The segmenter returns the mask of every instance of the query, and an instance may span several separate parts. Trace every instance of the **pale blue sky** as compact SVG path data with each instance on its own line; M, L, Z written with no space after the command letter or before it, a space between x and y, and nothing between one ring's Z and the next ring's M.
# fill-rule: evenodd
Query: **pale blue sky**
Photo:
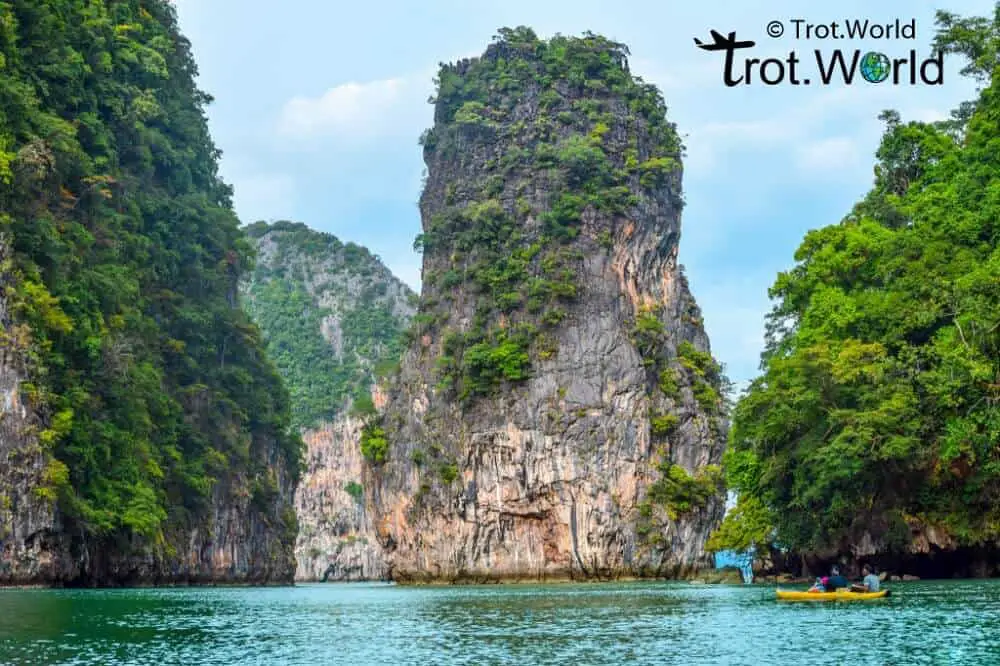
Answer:
M438 0L345 3L314 0L176 0L183 31L192 43L201 74L200 86L217 99L209 109L212 133L223 153L222 174L235 188L236 209L242 220L291 219L367 246L404 280L419 290L420 257L411 248L420 227L417 205L423 168L417 137L432 121L432 108L427 102L438 63L480 53L500 26L530 25L543 37L591 30L630 45L632 70L663 89L671 119L677 122L688 147L680 256L704 314L713 352L740 384L756 375L769 289L778 271L791 267L793 254L805 231L838 221L871 185L873 158L882 126L876 117L883 108L897 108L905 118L939 118L974 93L973 83L958 77L959 61L949 57L942 87L877 85L725 88L720 55L696 49L692 37L708 39L710 27L758 42L754 57L786 56L792 48L808 63L814 48L864 48L902 58L914 47L923 58L933 37L933 11L939 7L967 15L991 15L993 0L900 1L875 3L846 0L825 6L814 2L724 0L717 2L559 0L506 0L497 3ZM817 23L856 18L883 22L916 19L915 41L796 41L790 34L794 17ZM765 25L780 19L789 29L781 40L766 37Z

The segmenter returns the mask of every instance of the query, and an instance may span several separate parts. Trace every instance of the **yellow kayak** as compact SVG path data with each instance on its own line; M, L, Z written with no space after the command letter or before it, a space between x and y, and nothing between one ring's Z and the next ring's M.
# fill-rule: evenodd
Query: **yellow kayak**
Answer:
M832 592L814 592L783 590L776 590L778 600L803 601L843 601L866 600L882 598L889 596L890 590L881 590L877 592L852 592L848 590L839 590Z

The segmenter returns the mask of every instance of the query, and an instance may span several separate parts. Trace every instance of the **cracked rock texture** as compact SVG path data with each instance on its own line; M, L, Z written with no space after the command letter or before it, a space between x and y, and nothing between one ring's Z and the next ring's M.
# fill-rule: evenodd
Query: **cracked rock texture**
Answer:
M359 444L363 420L351 412L357 396L371 395L376 406L384 400L373 388L379 364L398 362L401 335L413 314L415 294L368 251L352 243L343 244L332 235L310 229L299 222L258 223L248 226L249 235L255 240L258 257L255 270L243 287L249 311L263 330L270 353L293 396L293 411L306 445L305 468L294 498L299 527L295 550L297 581L346 581L383 579L387 574L383 553L373 530L373 508L363 493L364 462Z
M383 551L376 537L372 520L373 508L366 503L360 482L363 477L364 462L359 445L362 420L346 416L330 424L306 431L303 436L307 446L306 469L296 495L296 511L299 518L300 531L296 545L297 568L296 581L345 581L378 580L386 578L387 570Z
M391 444L387 463L366 469L366 506L374 506L376 529L392 579L399 581L487 581L684 575L711 562L703 546L724 513L724 497L715 493L697 508L674 515L646 496L666 465L675 464L692 475L721 462L727 426L723 416L702 406L695 396L696 383L677 355L684 341L702 353L710 350L699 312L677 259L681 207L679 167L663 184L646 188L632 175L626 185L637 200L619 215L586 207L579 222L579 234L565 247L580 251L571 269L578 292L557 324L545 324L532 315L490 315L501 330L519 316L545 330L546 352L539 343L531 347L532 370L527 380L502 382L489 395L464 402L441 386L440 361L447 335L476 327L477 308L492 308L491 297L466 282L454 286L427 278L462 269L460 252L447 236L424 251L421 312L430 322L408 347L381 418ZM551 191L559 185L550 169L520 163L496 178L505 156L537 150L539 136L549 132L551 144L587 134L595 126L575 101L597 99L603 109L604 149L615 166L622 170L627 149L636 146L640 163L652 150L646 123L615 93L589 94L560 81L553 85L562 101L546 111L543 87L529 72L517 78L518 93L507 95L491 87L485 108L463 107L489 118L481 123L458 122L443 93L438 98L434 125L424 146L428 175L420 204L424 232L434 230L435 220L489 196L516 220L523 247L541 239L541 218L552 205ZM679 382L670 397L659 391L634 336L637 318L648 312L664 327L656 352L666 357ZM538 49L494 43L482 57L443 67L441 79L469 81L472 69L523 60L531 72ZM666 440L651 435L651 412L672 415L677 420ZM561 111L563 123L549 122ZM528 269L540 275L537 262Z
M14 322L4 291L12 283L8 269L10 257L8 240L0 235L0 401L0 526L0 583L24 582L57 578L61 571L73 568L72 561L68 561L68 542L61 533L57 514L52 504L34 492L42 483L46 459L37 438L40 421L26 403L22 390L26 375L25 354L27 350L28 330Z
M274 443L265 437L254 436L252 453L266 465L274 483L275 497L267 513L253 506L249 489L253 481L240 469L216 485L210 509L194 528L167 534L169 554L142 548L112 550L97 541L75 538L45 487L49 457L40 445L38 435L45 421L25 400L23 386L27 375L25 355L30 334L28 328L11 317L6 299L0 294L0 495L0 584L114 586L183 583L268 583L292 581L294 566L290 544L281 521L290 508L293 482ZM10 284L7 243L0 237L0 287Z

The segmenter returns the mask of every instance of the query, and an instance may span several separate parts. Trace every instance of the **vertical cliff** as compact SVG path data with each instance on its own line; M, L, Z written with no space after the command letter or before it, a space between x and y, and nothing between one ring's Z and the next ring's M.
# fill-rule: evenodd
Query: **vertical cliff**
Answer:
M300 527L295 551L298 564L296 581L343 581L382 580L388 577L385 554L377 538L373 519L374 509L365 501L363 479L364 459L359 446L363 422L357 417L346 414L329 422L321 423L302 432L306 447L306 468L295 497L295 505Z
M423 289L409 344L384 410L365 427L362 444L371 462L364 483L378 514L377 528L395 580L477 580L681 574L705 562L704 543L724 512L719 466L727 428L721 370L712 358L700 315L677 260L681 207L681 145L658 91L629 74L626 47L594 35L540 41L529 29L503 30L481 57L441 66L433 126L422 138L428 174L422 200Z
M262 328L268 352L291 392L293 420L306 442L305 469L294 499L300 528L295 550L298 581L380 579L386 575L384 556L373 529L373 509L365 500L360 440L364 419L381 401L373 391L377 378L397 365L403 346L402 335L414 312L416 295L377 258L361 247L293 222L255 223L246 232L256 243L257 263L243 286L247 310Z
M35 491L44 484L47 460L37 436L40 420L25 398L23 386L28 375L29 330L15 321L7 295L15 286L8 238L0 234L0 398L3 402L0 406L0 543L4 544L0 557L0 580L11 576L13 570L21 571L25 578L54 576L63 568L72 567L72 563L60 561L68 552L66 540L61 534L52 503Z
M294 571L293 545L297 529L292 502L303 442L291 429L288 396L238 298L237 286L250 250L231 207L230 190L217 176L217 152L208 134L203 106L211 99L197 89L188 42L179 34L173 7L163 0L132 2L15 1L0 3L0 393L0 583L103 584L217 581L290 582Z

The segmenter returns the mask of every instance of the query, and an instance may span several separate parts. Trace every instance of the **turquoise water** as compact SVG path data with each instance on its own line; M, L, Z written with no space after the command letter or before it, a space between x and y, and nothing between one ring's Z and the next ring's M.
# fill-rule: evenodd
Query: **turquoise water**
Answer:
M0 664L35 665L72 664L198 665L265 664L445 664L717 664L721 665L916 664L1000 664L1000 581L889 583L896 596L873 602L802 604L775 601L773 586L714 586L666 583L408 588L377 584L302 585L292 588L188 588L133 590L0 590Z

